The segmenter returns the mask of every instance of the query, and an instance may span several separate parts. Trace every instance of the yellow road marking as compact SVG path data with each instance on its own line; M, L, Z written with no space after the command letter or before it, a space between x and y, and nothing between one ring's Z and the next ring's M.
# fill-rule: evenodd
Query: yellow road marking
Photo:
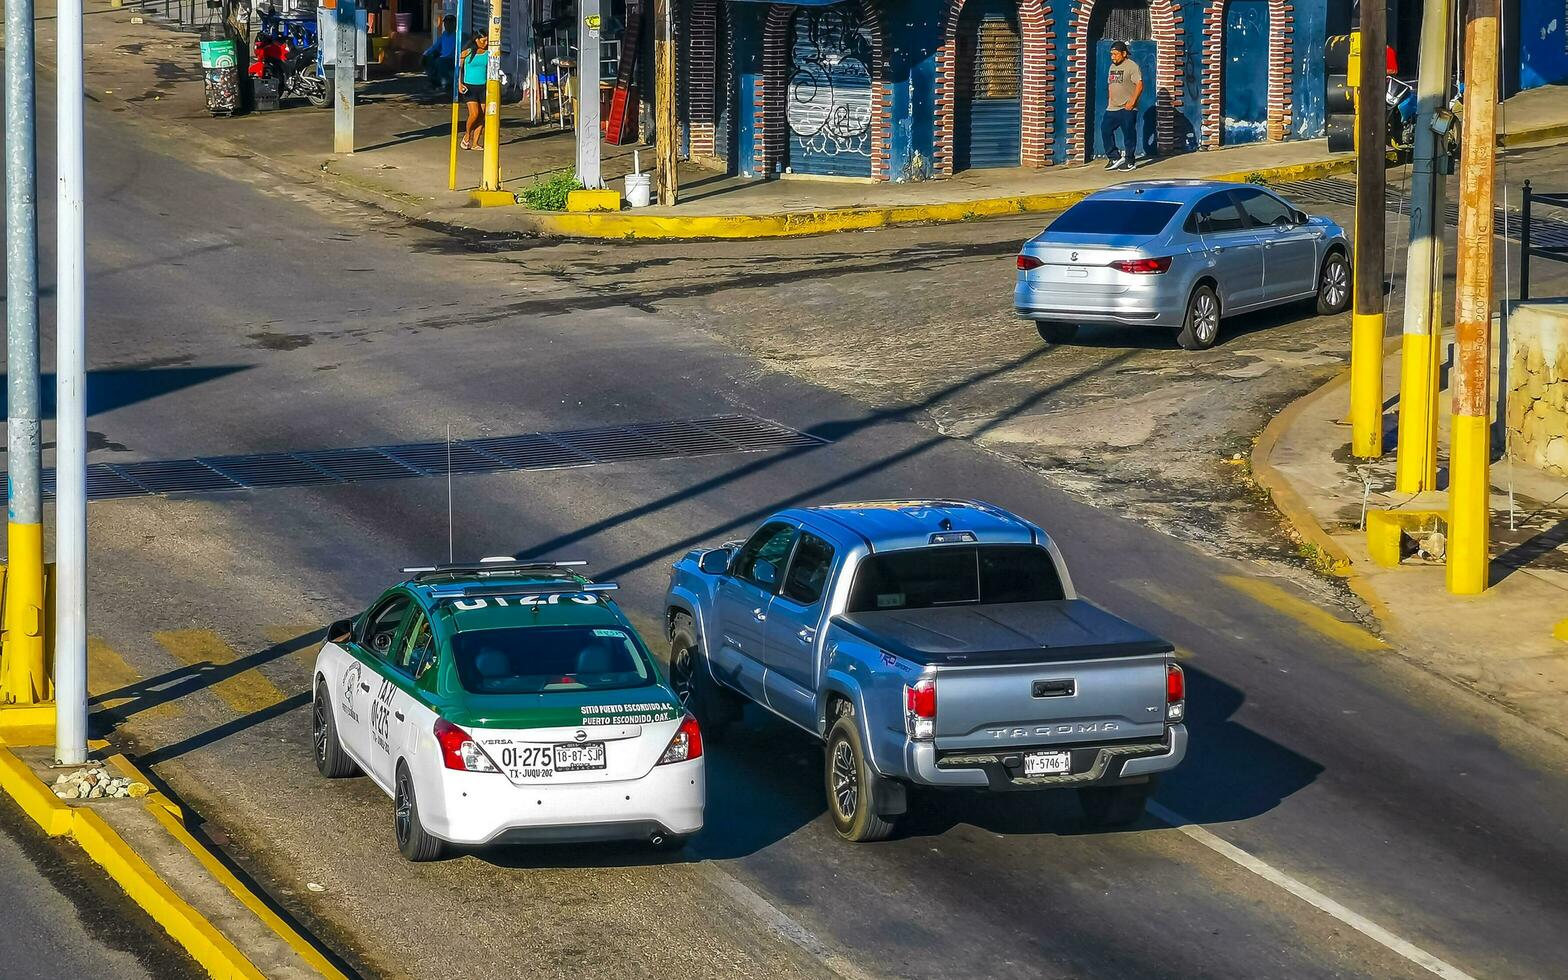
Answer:
M220 636L208 629L184 629L155 633L154 638L182 663L193 666L205 663L221 666L233 663L240 656ZM241 714L251 714L284 700L284 693L254 667L212 684L212 691L230 707Z
M121 654L102 639L90 636L87 641L87 652L89 661L88 682L90 697L96 698L137 685L144 679L125 659ZM141 695L134 693L98 701L92 704L92 710L113 709L129 704L133 706ZM178 707L170 701L137 712L138 716L153 718L167 718L178 714Z
M1342 645L1361 652L1368 652L1389 649L1386 643L1361 627L1341 620L1315 605L1297 598L1278 586L1265 580L1236 575L1221 575L1219 581L1257 602L1286 616Z

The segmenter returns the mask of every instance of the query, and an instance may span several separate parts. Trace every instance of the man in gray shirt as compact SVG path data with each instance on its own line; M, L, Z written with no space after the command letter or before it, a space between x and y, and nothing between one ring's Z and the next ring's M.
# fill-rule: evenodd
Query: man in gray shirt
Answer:
M1144 86L1141 69L1130 57L1127 45L1120 40L1111 45L1111 64L1108 70L1105 108L1102 114L1101 136L1107 159L1107 170L1133 170L1136 164L1137 108ZM1119 128L1122 135L1122 148L1119 153L1116 144L1116 134Z

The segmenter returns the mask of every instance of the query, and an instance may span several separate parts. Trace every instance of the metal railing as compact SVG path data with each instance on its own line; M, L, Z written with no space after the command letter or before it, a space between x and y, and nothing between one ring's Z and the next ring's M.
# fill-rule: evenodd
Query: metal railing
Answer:
M1519 297L1521 301L1530 299L1530 267L1532 255L1568 263L1568 243L1564 243L1560 237L1552 237L1552 244L1534 244L1532 237L1532 209L1535 202L1559 208L1568 209L1568 194L1556 193L1540 193L1533 191L1531 180L1525 180L1522 193L1520 247L1521 255Z

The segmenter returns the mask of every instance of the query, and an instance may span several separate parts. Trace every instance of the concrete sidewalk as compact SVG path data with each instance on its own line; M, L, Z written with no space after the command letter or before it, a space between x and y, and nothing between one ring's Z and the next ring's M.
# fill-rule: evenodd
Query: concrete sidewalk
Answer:
M481 210L468 206L480 175L480 153L459 151L458 189L447 189L451 103L417 76L377 79L361 87L354 155L331 154L333 114L294 101L281 111L215 120L205 111L196 38L153 23L131 24L134 8L112 8L107 0L87 0L85 71L88 95L136 115L143 125L230 155L246 155L299 180L331 181L340 192L390 208L405 216L488 232L535 233L607 238L646 237L752 238L878 227L892 224L964 220L1064 208L1087 192L1126 179L1095 166L971 171L943 181L880 183L796 177L760 181L728 176L688 164L681 165L683 199L678 206L596 214L557 214L512 207ZM1350 171L1349 155L1330 155L1323 140L1248 145L1154 160L1140 170L1142 176L1288 180ZM506 188L517 192L539 177L574 165L573 136L552 125L529 126L522 106L506 106L502 114L502 169ZM1568 138L1568 101L1539 90L1518 96L1518 110L1503 114L1515 141ZM603 174L616 190L633 166L633 150L642 149L644 169L651 165L651 148L603 146ZM53 22L39 21L40 56L51 58Z
M1447 592L1443 562L1413 555L1394 568L1374 562L1364 527L1364 513L1411 507L1446 512L1446 492L1424 494L1418 499L1394 491L1395 450L1375 461L1352 460L1349 449L1347 373L1277 415L1260 437L1253 455L1253 470L1300 537L1304 551L1343 576L1383 624L1400 655L1517 713L1540 729L1568 739L1568 645L1553 634L1568 613L1568 482L1506 457L1492 463L1492 587L1482 596L1460 597ZM1385 409L1397 405L1400 361L1396 336L1384 364ZM1439 485L1446 485L1449 392L1440 395ZM1393 446L1395 415L1385 415L1386 445Z

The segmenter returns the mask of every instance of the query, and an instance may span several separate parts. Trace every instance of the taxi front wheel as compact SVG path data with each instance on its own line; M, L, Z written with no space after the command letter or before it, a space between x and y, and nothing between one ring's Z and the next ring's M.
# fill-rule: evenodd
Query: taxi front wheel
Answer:
M433 861L442 857L445 849L445 842L427 833L421 823L416 795L410 774L405 764L399 763L396 780L395 807L395 833L400 852L410 861L419 862Z
M317 684L314 698L312 718L312 742L317 767L321 774L328 778L342 778L358 774L359 769L343 749L336 730L332 707L326 691L325 681Z

